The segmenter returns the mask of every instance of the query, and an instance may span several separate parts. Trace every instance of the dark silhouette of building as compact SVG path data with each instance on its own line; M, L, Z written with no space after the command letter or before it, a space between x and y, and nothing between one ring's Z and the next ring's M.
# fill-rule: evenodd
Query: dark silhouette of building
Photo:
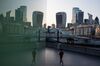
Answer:
M0 22L2 22L6 19L5 18L3 14L0 14Z
M66 13L64 12L59 12L57 13L56 14L56 28L65 28L66 26Z
M32 17L33 27L37 28L41 27L39 28L42 28L43 18L43 12L38 11L34 11Z
M10 22L10 17L11 11L7 11L9 12L6 12L6 22Z
M76 17L76 23L79 24L83 24L84 14L84 12L80 10L80 11L77 12Z
M89 23L89 19L84 19L84 24L88 25Z
M93 24L93 15L89 13L88 14L89 24Z
M16 9L15 12L15 21L18 22L26 22L27 20L27 7L25 6L20 6L20 8Z
M99 18L97 17L95 17L94 24L100 25L99 24Z

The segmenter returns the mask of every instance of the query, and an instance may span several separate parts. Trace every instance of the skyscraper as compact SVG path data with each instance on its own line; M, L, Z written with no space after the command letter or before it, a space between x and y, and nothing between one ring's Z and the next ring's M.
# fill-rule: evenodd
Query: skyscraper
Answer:
M20 22L20 8L19 8L15 10L15 20L16 22Z
M79 24L77 25L82 24L83 24L84 14L84 12L80 10L76 13L76 24Z
M93 24L93 15L89 13L88 14L89 19L88 17L89 20L89 24Z
M15 12L15 18L16 22L26 22L27 20L27 7L25 6L20 6L20 8L16 9Z
M72 23L75 24L76 22L76 15L77 13L80 9L78 7L74 7L72 11Z
M59 12L57 13L56 14L56 28L65 28L66 26L66 13L64 12Z
M20 10L22 14L21 15L22 21L26 22L27 20L27 7L25 6L20 6Z
M38 11L34 11L32 17L33 27L40 28L38 27L42 28L43 16L43 12Z
M99 24L99 18L97 17L95 17L94 24L100 25Z
M6 12L6 21L9 22L10 21L10 17L11 11L7 11L9 12Z

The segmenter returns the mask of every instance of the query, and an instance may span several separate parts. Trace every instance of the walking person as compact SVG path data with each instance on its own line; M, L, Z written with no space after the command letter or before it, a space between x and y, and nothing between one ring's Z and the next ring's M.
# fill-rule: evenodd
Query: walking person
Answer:
M62 61L64 53L62 49L60 49L59 54L60 60L60 64L64 65L63 64L63 59Z
M36 49L33 49L32 54L33 59L32 60L32 64L36 62Z

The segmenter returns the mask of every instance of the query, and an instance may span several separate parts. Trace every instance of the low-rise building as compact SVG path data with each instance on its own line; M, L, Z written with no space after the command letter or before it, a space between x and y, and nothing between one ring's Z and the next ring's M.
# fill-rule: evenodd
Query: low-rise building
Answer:
M95 30L94 25L79 25L78 27L77 25L76 31L76 35L85 36L90 36L94 33L92 32L96 32L93 30Z
M91 36L95 35L95 29L96 25L78 25L70 27L69 31L71 31L73 35L82 36Z
M96 28L95 33L96 36L100 36L100 26L99 24Z
M7 22L3 23L3 32L4 34L15 35L20 35L24 34L24 25L22 23L18 23L14 22L12 23Z

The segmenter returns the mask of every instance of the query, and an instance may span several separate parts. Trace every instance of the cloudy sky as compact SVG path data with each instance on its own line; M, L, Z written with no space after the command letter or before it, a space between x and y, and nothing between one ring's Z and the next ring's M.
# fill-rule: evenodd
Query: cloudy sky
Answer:
M71 22L72 16L72 8L75 7L79 7L83 12L84 10L85 14L84 18L88 18L87 13L90 13L94 15L93 17L94 19L96 15L97 16L100 18L100 7L99 9L100 0L0 0L0 13L4 13L3 14L7 11L12 10L12 15L14 15L14 10L20 6L22 5L26 5L28 10L27 15L27 17L28 21L32 21L32 12L35 11L40 11L44 12L44 23L48 23L46 24L51 25L52 23L56 23L55 16L56 12L58 12L63 11L67 13L67 23Z

